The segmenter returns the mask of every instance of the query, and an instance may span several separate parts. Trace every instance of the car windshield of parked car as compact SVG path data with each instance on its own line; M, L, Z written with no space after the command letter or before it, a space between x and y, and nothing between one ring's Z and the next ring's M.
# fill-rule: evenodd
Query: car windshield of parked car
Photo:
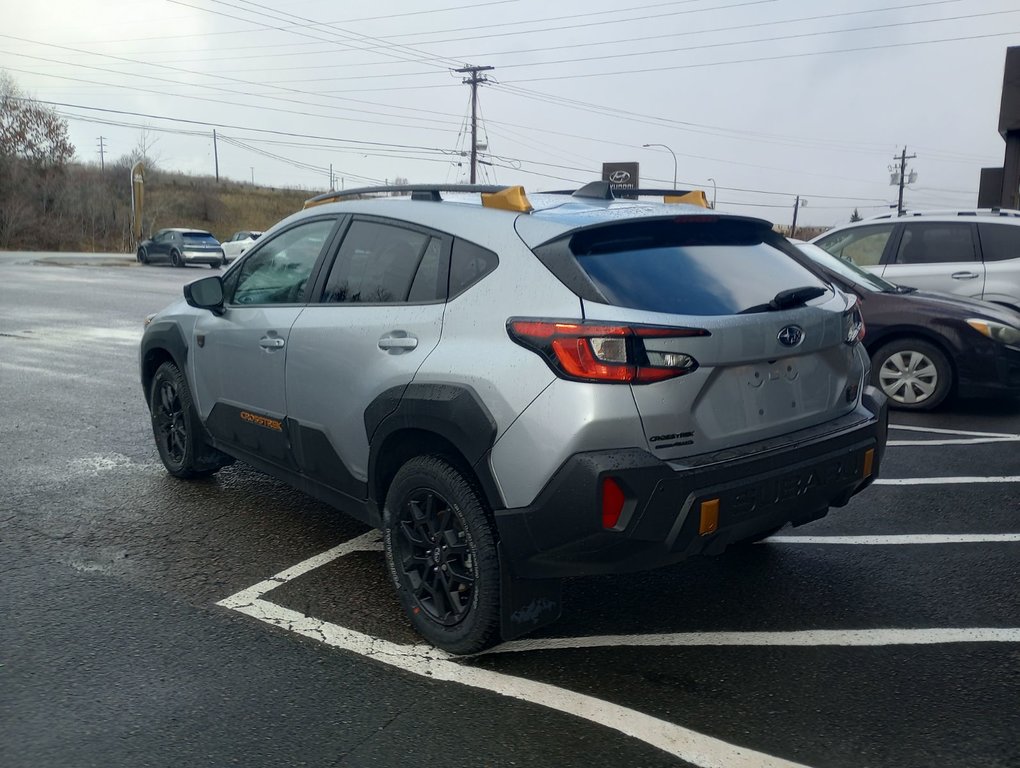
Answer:
M186 232L182 234L184 242L189 245L199 245L216 246L220 244L213 235L203 232Z
M738 314L767 304L782 291L794 288L819 288L831 298L831 292L823 282L784 250L790 246L761 223L740 221L687 222L671 219L595 228L577 233L571 238L570 247L580 265L611 304L664 313L704 316Z
M851 262L834 256L818 246L811 243L798 243L797 247L816 263L820 266L855 285L869 291L882 292L897 292L895 285L858 267Z

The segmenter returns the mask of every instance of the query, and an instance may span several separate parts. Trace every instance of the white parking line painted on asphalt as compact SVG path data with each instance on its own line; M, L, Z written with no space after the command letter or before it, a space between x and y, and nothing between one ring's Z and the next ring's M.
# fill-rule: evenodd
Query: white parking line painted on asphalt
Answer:
M379 532L370 531L222 600L217 604L281 628L430 679L458 683L579 717L639 740L700 768L808 768L803 765L734 745L620 705L552 685L466 665L443 651L426 645L400 645L290 610L262 598L268 591L351 552L379 550Z
M944 534L872 535L797 536L788 536L778 535L762 540L757 544L786 544L795 545L812 544L853 546L858 545L921 545L944 544L993 543L1020 543L1020 533L1006 533L1002 534Z
M675 633L527 639L505 643L490 650L488 654L532 651L608 647L690 647L713 646L820 647L825 646L848 647L863 647L973 643L1020 643L1020 628L929 628L923 629L815 630L780 632L713 632Z
M934 485L967 484L1008 483L1020 483L1020 476L1002 476L992 477L970 476L968 477L941 477L919 478L880 478L874 481L874 485Z
M891 447L918 446L972 445L1001 443L1020 442L1020 437L995 437L993 438L969 438L938 440L888 440L887 445Z
M1020 442L1020 434L979 432L975 431L947 429L890 424L888 428L899 430L915 432L957 436L956 438L939 440L888 440L888 446L933 446L986 444L1004 442Z

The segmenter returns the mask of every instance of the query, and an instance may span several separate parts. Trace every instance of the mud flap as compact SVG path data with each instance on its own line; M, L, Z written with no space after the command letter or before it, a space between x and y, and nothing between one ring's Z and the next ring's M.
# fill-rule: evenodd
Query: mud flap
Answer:
M562 583L560 579L522 579L514 576L507 565L507 560L502 551L502 546L498 543L501 581L501 635L503 642L517 638L558 620L562 612Z

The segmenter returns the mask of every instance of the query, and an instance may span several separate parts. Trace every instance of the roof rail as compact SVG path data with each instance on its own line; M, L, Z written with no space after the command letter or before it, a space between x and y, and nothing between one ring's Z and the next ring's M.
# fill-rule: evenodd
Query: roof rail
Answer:
M865 221L929 216L962 217L978 217L982 216L993 217L1005 217L1016 218L1020 217L1020 210L1006 209L994 207L992 208L959 209L905 210L903 214L898 216L896 212L883 213L868 217Z
M305 201L304 208L310 207L362 195L392 193L410 193L413 200L442 201L441 192L486 193L492 194L504 191L511 187L499 185L452 184L408 184L404 185L396 185L367 187L327 192L311 198Z

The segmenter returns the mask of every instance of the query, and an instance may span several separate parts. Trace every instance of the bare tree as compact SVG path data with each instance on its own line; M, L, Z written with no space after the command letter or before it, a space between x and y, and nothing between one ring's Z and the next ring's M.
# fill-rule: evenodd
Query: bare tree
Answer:
M73 158L75 149L68 137L67 122L52 109L39 104L26 96L7 73L0 69L0 157L11 157L20 158L42 164L63 165Z

